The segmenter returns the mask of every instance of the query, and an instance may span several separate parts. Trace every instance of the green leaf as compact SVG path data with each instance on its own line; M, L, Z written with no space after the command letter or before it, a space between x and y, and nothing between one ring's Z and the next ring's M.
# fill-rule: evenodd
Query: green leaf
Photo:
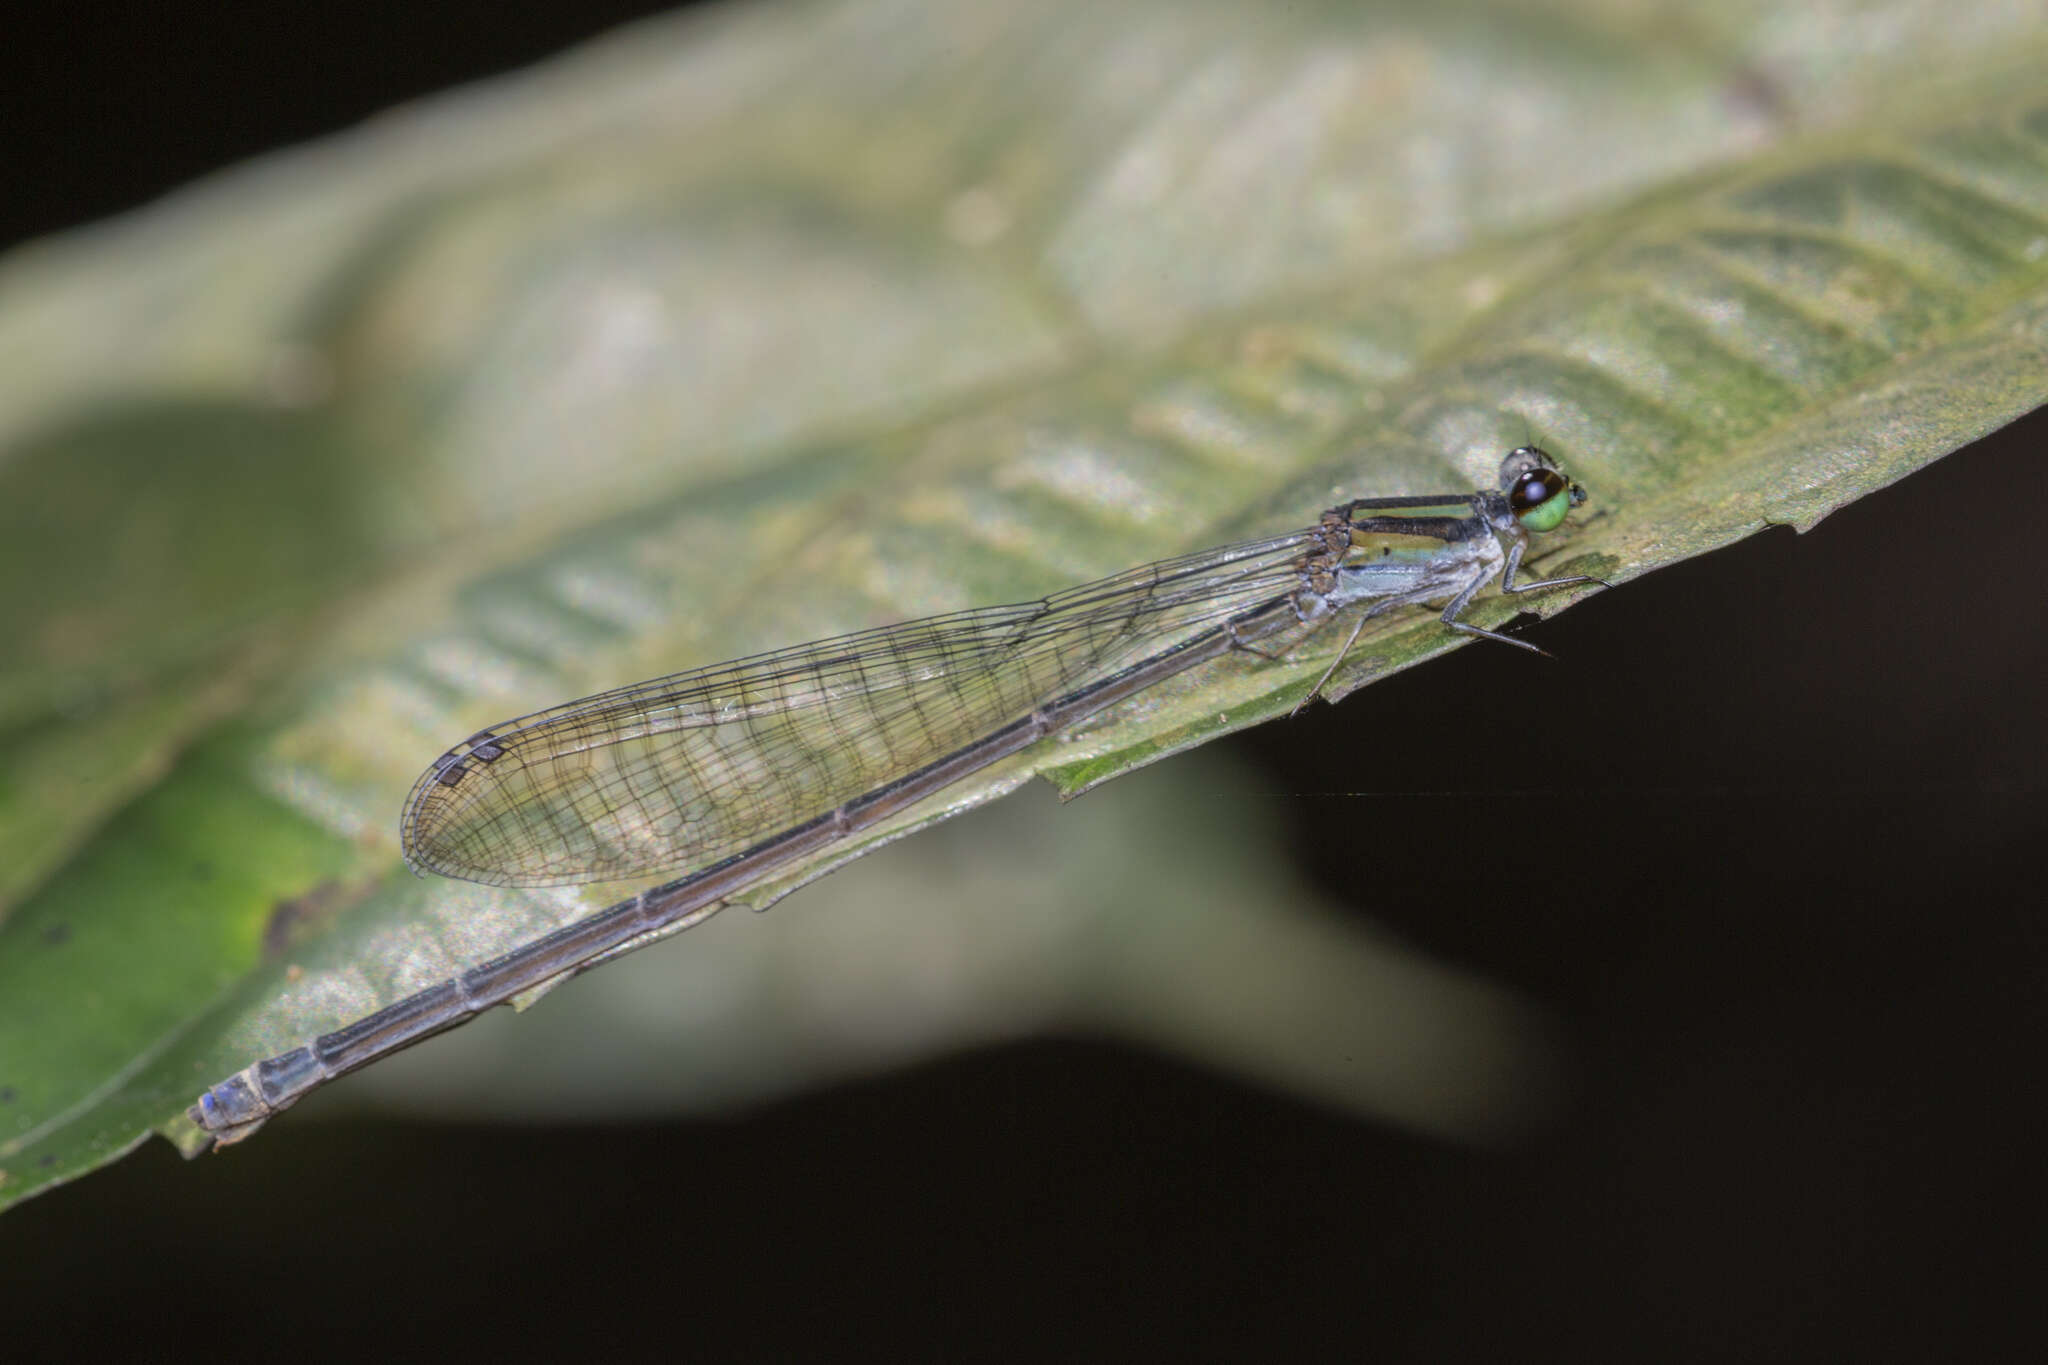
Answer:
M1131 4L1108 11L1075 2L1036 9L926 4L742 8L628 32L556 64L216 182L134 218L0 262L0 855L0 1202L92 1168L158 1128L192 1144L181 1110L205 1084L634 889L524 893L410 879L396 861L397 802L428 758L487 722L606 685L906 616L1020 598L1223 539L1301 525L1345 496L1474 487L1524 439L1552 448L1595 499L1537 568L1621 582L1780 522L1801 527L2040 405L2048 386L2048 32L1953 25L1938 4L1874 5L1860 20L1904 39L1874 50L1851 24L1783 39L1767 11L1723 11L1687 39L1628 28L1604 6L1359 15L1349 6ZM750 894L757 906L890 839L1045 774L1069 794L1293 707L1330 660L1329 632L1274 661L1234 657L1177 679ZM1095 1002L1086 1012L1143 1033L1134 991L1090 977L1085 953L1017 948L1053 981L1000 1019L1016 1031ZM1251 972L1238 934L1215 932L1216 958L1151 963L1275 1000L1341 999L1343 972ZM1332 697L1452 646L1428 615L1375 623L1331 682ZM817 1029L723 1056L708 1025L704 1070L831 1074ZM963 1007L903 1016L926 1049L998 1027ZM1184 1043L1251 1066L1241 1035L1206 1021ZM1265 925L1313 923L1312 906L1235 899ZM907 933L872 950L907 963L930 938ZM777 932L785 965L817 950ZM790 965L757 980L819 983ZM1060 884L1083 904L1103 877Z

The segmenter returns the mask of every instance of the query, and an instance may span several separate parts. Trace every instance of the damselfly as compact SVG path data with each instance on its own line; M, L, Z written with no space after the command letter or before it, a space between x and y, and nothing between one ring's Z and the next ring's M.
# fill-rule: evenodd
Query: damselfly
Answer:
M1478 592L1496 578L1510 595L1599 581L1583 575L1516 582L1530 534L1554 531L1586 497L1541 449L1520 447L1502 461L1499 487L1461 494L1360 499L1329 509L1315 527L1160 561L1035 601L926 618L718 664L595 695L488 727L437 758L414 786L400 819L405 858L413 869L504 886L545 886L695 869L216 1084L189 1111L220 1143L235 1141L318 1085L465 1021L486 1008L623 951L644 936L697 923L761 878L884 820L958 780L1182 671L1290 630L1309 628L1362 604L1338 662L1370 619L1404 606L1444 602L1440 618L1449 629L1533 650L1535 646L1460 619Z

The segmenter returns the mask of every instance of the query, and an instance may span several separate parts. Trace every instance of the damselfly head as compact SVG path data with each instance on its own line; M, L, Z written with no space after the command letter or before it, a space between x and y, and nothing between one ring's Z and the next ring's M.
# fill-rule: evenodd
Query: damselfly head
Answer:
M1547 452L1533 446L1524 446L1510 453L1503 461L1501 472L1501 488L1517 521L1529 531L1540 533L1556 529L1570 510L1584 504L1587 498L1583 488L1565 478Z

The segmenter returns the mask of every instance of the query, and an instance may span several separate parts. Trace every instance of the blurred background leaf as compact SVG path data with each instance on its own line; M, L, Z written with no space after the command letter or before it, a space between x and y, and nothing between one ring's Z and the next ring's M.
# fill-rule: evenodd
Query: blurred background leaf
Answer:
M394 810L424 761L484 722L597 687L902 616L1023 597L1221 538L1297 525L1342 496L1473 486L1525 438L1556 449L1596 501L1547 569L1625 580L1780 522L1801 526L2038 406L2048 371L2048 43L2036 8L1866 5L1789 27L1770 6L1691 12L1565 5L1357 12L1352 6L839 4L730 7L627 31L542 67L232 173L120 222L16 250L0 272L0 1166L4 1201L89 1169L163 1127L209 1082L629 890L522 893L408 879L396 863ZM1229 801L1236 777L1164 772L1092 796L1078 819L1011 802L898 866L827 882L834 913L718 918L680 947L606 970L606 996L672 1042L640 1073L590 1067L589 1024L567 1005L521 1022L516 1067L483 1024L353 1084L436 1107L585 1114L724 1105L1001 1036L1083 1026L1144 1038L1342 1105L1470 1139L1527 1122L1544 1104L1543 1028L1508 997L1337 923L1276 867L1277 837ZM1311 648L1286 665L1225 662L958 789L871 844L1047 773L1069 791L1288 709L1327 659ZM1446 647L1429 625L1400 621L1367 638L1336 693Z

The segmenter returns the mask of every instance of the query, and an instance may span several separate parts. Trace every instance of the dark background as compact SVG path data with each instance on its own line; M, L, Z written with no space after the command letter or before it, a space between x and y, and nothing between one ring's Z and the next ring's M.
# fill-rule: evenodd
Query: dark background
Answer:
M110 1353L414 1355L431 1348L520 1359L835 1354L892 1346L920 1356L1676 1360L1971 1357L2037 1316L2044 1034L2042 867L2048 616L2038 525L2048 419L2039 414L1798 536L1780 530L1626 586L1532 630L1558 662L1478 646L1232 742L1284 801L1305 865L1415 943L1520 989L1558 1013L1577 1047L1581 1087L1559 1128L1517 1151L1473 1152L1333 1115L1137 1052L1067 1040L996 1049L713 1122L607 1130L283 1123L227 1156L184 1165L163 1143L0 1218L0 1352L19 1361ZM402 99L532 61L653 5L417 7L386 2L339 7L97 6L11 16L0 54L0 242L92 220L247 155L339 128ZM1424 774L1425 798L1333 798L1373 772ZM1544 817L1594 792L1627 794L1598 825ZM1369 814L1389 853L1366 861L1333 824Z

